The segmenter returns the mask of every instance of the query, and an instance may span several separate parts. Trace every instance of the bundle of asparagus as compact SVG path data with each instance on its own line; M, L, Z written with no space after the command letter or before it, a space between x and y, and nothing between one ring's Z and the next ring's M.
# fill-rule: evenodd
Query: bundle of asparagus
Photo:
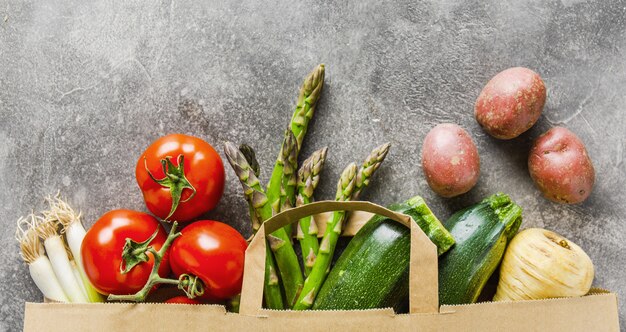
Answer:
M263 189L258 178L259 169L253 149L245 145L239 147L229 142L224 143L224 151L231 166L240 180L249 208L253 229L255 233L263 222L280 212L292 207L310 203L313 199L313 195L326 159L327 147L317 150L298 167L298 158L309 123L312 118L324 84L324 65L318 65L306 78L301 88L296 108L288 128L285 133L280 152L275 164L267 188ZM309 309L327 274L346 215L346 211L336 211L328 222L321 244L318 240L318 229L311 217L303 218L297 225L297 237L301 246L304 277L291 240L292 230L291 225L267 235L267 244L264 290L265 307L272 309L294 308L298 310ZM389 149L388 143L373 150L359 169L353 162L344 170L339 180L336 201L356 200L384 159Z

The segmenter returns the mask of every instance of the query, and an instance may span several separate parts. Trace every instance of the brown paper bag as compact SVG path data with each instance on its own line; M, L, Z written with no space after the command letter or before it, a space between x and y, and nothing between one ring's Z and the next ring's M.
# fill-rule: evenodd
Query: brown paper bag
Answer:
M436 248L416 224L409 217L368 202L317 202L281 213L266 222L250 245L247 251L240 314L227 313L221 305L179 305L154 303L126 304L119 303L93 304L26 303L24 323L24 331L235 331L389 331L408 330L431 331L607 331L619 332L619 325L616 294L595 288L588 296L534 301L504 302L488 302L468 305L438 306L438 285ZM397 315L390 309L342 311L282 311L261 309L263 290L265 241L262 236L305 216L333 210L364 211L386 216L411 228L410 289L410 313Z

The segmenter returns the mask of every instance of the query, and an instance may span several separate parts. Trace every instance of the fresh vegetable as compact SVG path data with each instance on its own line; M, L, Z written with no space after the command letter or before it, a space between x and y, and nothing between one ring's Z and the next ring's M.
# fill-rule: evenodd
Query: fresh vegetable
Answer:
M91 284L84 270L81 257L81 248L82 242L86 234L85 230L80 219L80 214L76 212L65 202L57 195L55 198L50 197L46 198L50 205L49 210L43 212L47 219L55 220L62 225L65 238L71 253L74 259L73 261L76 265L75 270L78 274L77 280L81 281L85 294L90 302L103 302L104 298L96 290Z
M190 299L186 296L177 296L164 301L164 303L175 304L201 304L201 302L195 299Z
M324 84L325 68L323 64L320 64L306 77L300 89L296 107L284 138L279 155L273 168L269 182L266 189L267 197L275 213L294 206L295 202L296 173L298 169L297 161L299 153L302 148L303 141L308 129L308 125L314 114L317 103L321 96L321 92ZM286 233L291 237L292 232L291 225L285 228ZM286 293L291 294L294 290L289 286L285 286Z
M475 104L475 116L480 125L491 135L500 139L513 139L532 127L541 115L546 99L546 88L540 76L535 72L529 69L521 67L505 69L492 78L482 90Z
M53 270L53 268L48 258L45 254L44 249L38 234L35 230L36 224L36 218L33 214L26 218L20 218L17 222L16 239L19 244L21 257L28 265L31 277L38 288L46 298L56 301L63 302L70 302Z
M238 149L233 143L224 142L224 152L228 160L239 180L243 188L244 195L248 203L254 231L256 231L264 221L270 218L273 213L272 208L265 193L260 184L255 171L250 165L244 153ZM277 265L273 255L277 255L277 260L279 257L283 264L288 264L299 268L298 259L291 246L291 253L288 246L274 247L276 252L272 252L269 243L266 247L266 256L265 273L264 292L265 306L271 309L284 309L284 305L278 273ZM287 234L283 228L273 232L273 236L285 242L290 242ZM289 274L285 274L289 282L296 282L292 277L291 280ZM285 272L290 270L286 269Z
M140 157L136 166L136 177L138 185L142 191L147 208L154 214L162 219L183 222L191 220L214 208L222 196L225 179L224 167L220 157L210 144L196 137L179 134L172 134L160 138L153 142Z
M547 199L559 203L575 204L584 201L591 193L595 180L595 170L584 144L574 133L563 127L555 127L546 132L535 141L529 153L528 166L530 174L535 184Z
M155 218L145 213L128 210L112 210L102 215L87 232L83 240L81 250L82 263L86 273L92 285L102 294L130 294L141 290L148 280L154 261L153 253L144 253L141 248L130 248L140 253L143 260L129 261L132 255L125 250L126 244L148 241L144 243L159 251L166 239L166 232ZM162 264L158 272L161 277L167 276L170 270L168 264Z
M320 100L321 94L324 84L325 72L325 68L324 64L319 64L314 70L307 75L300 89L295 111L294 112L289 127L296 139L297 143L298 151L300 151L302 147L303 141L307 131L309 122L313 116L318 102Z
M169 261L172 270L177 277L186 274L197 276L204 283L204 297L219 300L227 299L240 293L242 284L245 252L248 244L239 232L227 224L211 220L200 220L187 226L181 230L182 235L174 240L171 247Z
M279 198L273 201L268 197L270 203L271 202L274 213L281 212L293 207L295 203L295 191L297 183L297 170L298 168L297 157L299 153L295 136L290 130L286 130L285 134L285 138L281 147L281 155L277 161L277 163L282 163L281 167L282 171L281 183L279 193L280 193ZM284 228L291 242L292 232L292 225L288 225ZM269 185L267 190L273 190ZM286 289L284 290L288 293L292 292Z
M444 197L452 197L460 195L469 191L477 183L480 172L480 161L477 149L470 135L462 128L456 124L447 123L436 125L427 135L424 141L422 149L422 167L428 183L432 190Z
M355 180L354 188L350 197L350 200L354 201L359 199L359 197L365 187L369 185L369 182L374 173L380 166L384 160L390 148L390 143L386 143L374 149L368 156L357 172Z
M53 270L63 290L70 302L84 303L88 302L87 297L81 286L82 281L75 277L71 263L66 250L64 242L58 232L58 221L43 217L35 218L35 224L34 228L38 235L43 241L45 249Z
M474 303L477 299L487 281L500 263L507 245L517 231L522 221L522 209L505 194L499 193L488 197L479 203L462 210L454 214L443 224L455 239L456 243L450 250L439 259L439 304L461 304Z
M562 297L582 296L589 292L594 276L594 268L591 259L578 245L551 231L538 228L533 228L522 231L513 238L506 251L500 269L500 277L494 301L505 301L528 300Z
M310 274L306 279L302 290L299 295L297 300L293 306L293 310L302 310L309 309L312 305L328 273L338 239L342 231L343 223L346 217L346 211L335 211L329 220ZM390 144L385 144L374 149L366 159L361 167L357 168L356 164L352 163L346 167L342 173L337 186L336 201L347 201L353 199L357 199L362 190L369 184L369 180L380 166L384 160L389 150Z
M298 193L296 201L296 206L301 206L310 203L312 200L313 193L319 182L320 174L326 159L327 147L314 152L308 159L306 159L303 163L298 172ZM312 220L312 215L299 220L297 227L297 237L300 242L305 275L308 276L312 268L319 249L318 234L318 229L314 220Z
M174 279L164 278L160 276L162 265L169 266L165 259L171 245L174 240L183 234L177 231L178 223L174 221L167 237L158 250L150 243L162 230L156 229L152 236L143 242L136 242L131 239L127 239L123 249L123 264L120 268L124 274L131 272L141 263L152 259L153 261L148 277L142 288L133 294L123 295L110 294L107 299L110 301L128 301L141 302L145 300L151 290L160 284L176 285L178 289L183 291L189 299L204 295L204 283L196 276L187 274L183 274L179 276L178 280Z
M291 135L286 134L278 157L273 169L266 191L270 203L273 207L275 212L279 212L281 207L281 191L281 187L288 191L282 195L282 199L293 206L295 202L295 178L291 176L297 171L297 159L302 146L303 141L307 131L308 125L314 114L317 103L319 101L324 83L325 69L324 65L320 64L306 77L303 84L300 89L297 104L288 129L292 134L295 141L292 147L284 146ZM286 161L288 168L286 172L284 168ZM295 163L295 167L289 163Z
M354 310L376 308L393 307L398 310L408 296L410 235L410 230L401 224L380 216L373 216L359 231L353 238L335 264L325 281L313 305L314 310ZM428 236L437 247L439 255L445 252L454 244L454 240L450 234L431 211L421 197L417 196L403 203L390 206L391 210L411 216Z

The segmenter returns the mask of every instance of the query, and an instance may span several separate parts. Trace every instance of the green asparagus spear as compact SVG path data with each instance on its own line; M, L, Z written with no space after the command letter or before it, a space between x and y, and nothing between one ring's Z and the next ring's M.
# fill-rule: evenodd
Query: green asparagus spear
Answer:
M327 147L314 152L308 159L306 159L303 163L298 172L298 195L296 199L296 207L310 203L312 200L313 193L319 181L319 176L323 167L326 157ZM311 215L300 220L297 227L297 237L300 243L301 247L305 276L308 276L313 266L318 252L319 244L317 236L318 230L316 223L313 221Z
M374 172L378 169L382 162L385 158L388 152L390 147L390 143L386 143L374 149L366 159L363 164L360 168L358 172L357 177L355 181L355 189L353 192L350 200L354 201L358 199L363 189L369 184L369 180Z
M288 129L292 132L296 142L294 159L296 163L293 171L297 170L297 160L298 154L301 149L303 140L307 130L309 122L312 118L324 84L324 65L320 64L307 76L300 90L296 108L294 112ZM288 200L293 207L295 201L295 189L283 185L283 180L285 160L283 158L287 151L285 144L287 140L287 134L281 148L281 152L274 166L266 192L271 204L275 212L279 212L285 200ZM283 202L281 202L281 189L285 189L285 194L283 197Z
M282 170L281 183L278 201L280 205L278 210L283 211L294 206L295 194L295 188L297 184L297 179L296 175L297 169L297 151L298 151L296 138L290 130L286 130L285 137L277 163L282 164ZM287 303L290 307L294 302L303 286L304 279L298 262L294 263L290 261L290 265L284 266L278 256L276 258L280 274L283 281L283 286ZM284 227L282 230L286 237L275 237L273 233L268 236L269 243L273 251L278 250L289 252L290 258L292 251L295 254L291 241L292 228L290 224L289 227ZM277 212L275 202L272 206L273 211Z
M317 103L320 97L324 82L325 71L324 64L320 64L307 76L300 90L298 98L297 105L290 124L290 128L296 138L299 150L301 149L304 137L307 131L309 121L313 116Z
M293 307L294 310L302 310L309 309L312 305L329 271L336 244L342 231L343 223L346 217L346 211L335 211L327 226L319 248L318 254L311 272L306 279L301 293L297 301ZM344 171L338 185L336 200L351 200L356 192L356 197L368 184L371 177L378 168L385 158L389 149L389 144L385 144L373 150L358 171L356 165L352 164ZM346 182L350 176L350 183Z
M297 174L298 164L297 160L298 152L298 148L295 136L293 134L291 130L286 130L285 137L282 147L281 156L283 166L283 172L281 180L280 197L280 206L279 211L281 212L293 207L295 203L295 191L297 183ZM292 233L292 225L286 225L284 229L291 239Z
M272 266L270 261L266 261L266 269L272 268L279 271L281 280L283 284L288 305L291 306L302 287L303 283L303 278L297 256L290 241L291 240L283 228L267 235L268 245L274 255L276 266ZM225 152L229 162L235 171L239 178L249 203L255 212L255 220L261 223L272 217L273 210L254 173L242 152L236 148L234 144L226 142L225 145ZM267 282L272 281L271 277Z
M306 78L300 90L297 105L281 146L281 151L274 166L266 191L270 205L275 213L295 205L296 172L298 168L297 160L308 125L313 115L323 87L324 77L324 64L315 68ZM283 283L287 302L291 305L298 295L303 284L303 277L299 267L291 266L287 272L280 265L280 259L276 257ZM291 243L292 225L287 225L284 230L288 237L286 243L274 241L278 248L285 247L284 251L294 251ZM288 275L294 282L292 284L283 278Z
M224 150L226 157L242 185L245 197L248 202L250 207L254 213L251 217L253 222L253 228L256 233L261 223L267 218L272 215L271 207L268 203L268 199L263 190L254 170L249 163L242 152L231 142L224 142Z
M260 167L256 157L255 151L249 146L245 144L240 144L239 149L250 166L257 178L260 174Z
M265 306L270 309L281 310L285 308L283 301L282 292L280 281L276 268L277 265L274 259L273 254L270 249L269 245L266 244L266 260L265 264L264 287L264 292Z
M224 145L224 151L229 162L239 179L242 185L246 199L248 203L254 231L256 233L261 223L272 215L272 211L258 179L254 171L241 151L237 149L235 145L227 141ZM265 268L264 296L266 307L273 309L284 309L280 281L278 278L276 264L269 246L267 244Z

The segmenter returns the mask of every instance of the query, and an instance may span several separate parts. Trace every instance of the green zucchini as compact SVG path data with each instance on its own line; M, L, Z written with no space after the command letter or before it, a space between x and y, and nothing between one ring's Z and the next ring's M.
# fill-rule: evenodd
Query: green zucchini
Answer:
M340 309L345 310L393 307L398 310L408 296L410 233L408 228L401 224L380 216L374 216L359 231L350 242L330 272L313 305L313 309L320 310ZM439 253L443 253L454 244L454 240L440 222L432 213L421 197L417 196L403 203L390 206L391 210L410 215L437 246Z
M475 302L489 278L497 268L503 256L506 246L518 230L522 220L522 209L505 194L499 193L488 197L479 203L457 212L450 217L444 224L456 241L455 246L439 259L439 304L466 304Z

